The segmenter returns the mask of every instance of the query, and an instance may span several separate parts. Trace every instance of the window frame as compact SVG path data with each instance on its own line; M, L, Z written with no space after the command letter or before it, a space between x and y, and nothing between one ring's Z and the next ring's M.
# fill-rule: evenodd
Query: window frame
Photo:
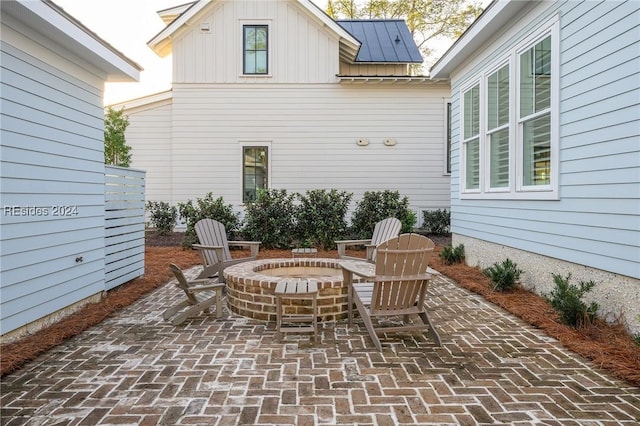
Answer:
M559 61L560 57L559 16L554 17L514 45L503 55L495 59L460 85L458 93L459 117L459 194L461 199L504 199L559 200L559 110L560 84ZM550 122L550 145L551 167L549 185L524 185L524 128L520 116L520 55L532 48L547 37L551 36L551 64L550 107L546 110L534 115L538 117L549 114ZM494 133L497 129L488 130L488 78L508 63L509 65L509 139L509 186L490 188L490 161L489 132ZM464 132L464 94L476 84L480 84L480 189L466 189L466 158ZM533 115L528 115L526 119L531 120Z
M239 62L240 71L239 73L241 77L250 78L267 78L272 76L272 58L271 51L272 25L270 20L240 20L239 23L240 33L239 38L241 59ZM266 73L247 73L246 70L245 29L249 27L258 28L264 27L267 31L266 53L267 59L266 65L267 69Z
M239 187L241 204L244 205L248 202L245 198L245 149L250 148L265 148L267 154L266 163L267 182L266 187L267 189L271 187L271 170L272 158L271 141L258 140L260 141L240 141L239 144L240 168L239 175Z

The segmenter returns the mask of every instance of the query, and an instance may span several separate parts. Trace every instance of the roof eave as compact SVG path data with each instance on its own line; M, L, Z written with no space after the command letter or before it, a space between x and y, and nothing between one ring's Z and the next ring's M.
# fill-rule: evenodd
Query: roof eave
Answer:
M106 74L106 81L139 81L142 67L127 57L85 26L79 21L54 3L48 0L35 2L27 0L16 0L9 2L3 1L3 13L12 8L19 8L24 13L18 13L19 19L23 20L25 24L44 34L57 43L63 44L64 48L84 59L87 63L92 65Z
M451 72L455 69L470 56L481 49L482 45L492 38L495 32L507 25L512 18L531 3L530 1L494 0L431 68L429 73L433 79L449 79Z

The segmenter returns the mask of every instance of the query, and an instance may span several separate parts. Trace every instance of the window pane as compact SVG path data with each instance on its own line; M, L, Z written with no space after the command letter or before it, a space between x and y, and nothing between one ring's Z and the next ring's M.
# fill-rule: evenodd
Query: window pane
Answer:
M525 186L542 185L550 185L551 161L550 114L546 114L542 116L524 123L523 134L523 182Z
M490 188L501 188L508 187L509 183L509 133L508 129L503 129L490 135Z
M478 189L480 180L479 177L480 168L479 147L479 137L470 141L465 144L465 189Z
M534 113L541 111L550 107L551 71L551 36L549 36L529 49L520 56L520 117L525 117Z
M255 50L256 48L256 29L253 27L244 27L245 34L244 35L244 42L245 44L244 49L247 50Z
M476 86L464 93L464 139L468 139L479 134L479 85Z
M490 130L499 127L508 123L509 117L509 66L506 65L488 77L488 95L488 129Z
M247 74L252 74L256 73L256 52L245 52L245 68L244 72Z
M256 28L256 32L255 49L258 50L265 50L266 52L267 46L267 29L263 27L261 28Z
M258 51L255 55L255 73L262 74L268 73L267 72L267 52L265 51Z
M245 147L243 150L243 202L252 201L256 199L258 189L266 189L268 184L267 147Z

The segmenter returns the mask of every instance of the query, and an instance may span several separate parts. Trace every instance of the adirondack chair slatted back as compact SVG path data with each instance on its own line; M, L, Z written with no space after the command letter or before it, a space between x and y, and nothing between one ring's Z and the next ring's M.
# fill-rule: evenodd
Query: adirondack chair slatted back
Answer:
M391 239L397 237L401 230L402 224L400 220L396 218L390 217L376 223L371 239L371 243L373 246L377 246L382 243ZM376 258L376 250L374 250L372 259L375 260Z
M181 289L185 292L186 296L191 304L197 304L198 302L196 298L192 293L188 291L189 285L187 280L182 270L178 266L174 264L169 264L170 268L175 276L177 280L176 286Z
M223 247L223 259L218 259L214 250L201 250L200 252L205 266L217 264L220 261L229 261L231 258L225 226L222 223L212 219L202 219L196 223L195 230L200 244L207 246L219 246Z
M423 276L427 273L428 263L433 252L435 245L429 238L416 234L403 234L379 245L376 260L376 277L370 307L372 316L379 315L389 315L393 310L400 314L406 314L421 310L426 294L428 282Z

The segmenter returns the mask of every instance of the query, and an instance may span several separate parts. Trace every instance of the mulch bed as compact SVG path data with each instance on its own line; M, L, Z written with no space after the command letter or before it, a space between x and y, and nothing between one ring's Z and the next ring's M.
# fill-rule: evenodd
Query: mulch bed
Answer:
M508 294L494 291L488 278L483 275L480 269L462 265L444 265L438 256L433 256L432 267L455 281L461 286L481 295L487 300L505 309L559 341L567 348L591 360L598 366L616 377L636 386L640 386L640 349L623 325L609 325L600 320L591 326L577 330L558 322L558 315L543 298L522 288ZM108 292L105 298L98 303L88 305L72 315L47 328L13 343L1 345L0 375L3 376L17 370L26 363L69 338L102 321L168 281L173 277L167 265L172 262L185 269L200 263L195 250L185 250L179 247L183 236L181 232L162 237L152 234L147 235L145 258L145 275ZM260 258L290 257L290 250L260 250ZM450 242L449 237L433 237L437 251ZM318 257L337 257L337 251L319 252ZM232 252L234 257L242 257L249 253L241 250ZM363 256L363 252L354 251L347 254Z

